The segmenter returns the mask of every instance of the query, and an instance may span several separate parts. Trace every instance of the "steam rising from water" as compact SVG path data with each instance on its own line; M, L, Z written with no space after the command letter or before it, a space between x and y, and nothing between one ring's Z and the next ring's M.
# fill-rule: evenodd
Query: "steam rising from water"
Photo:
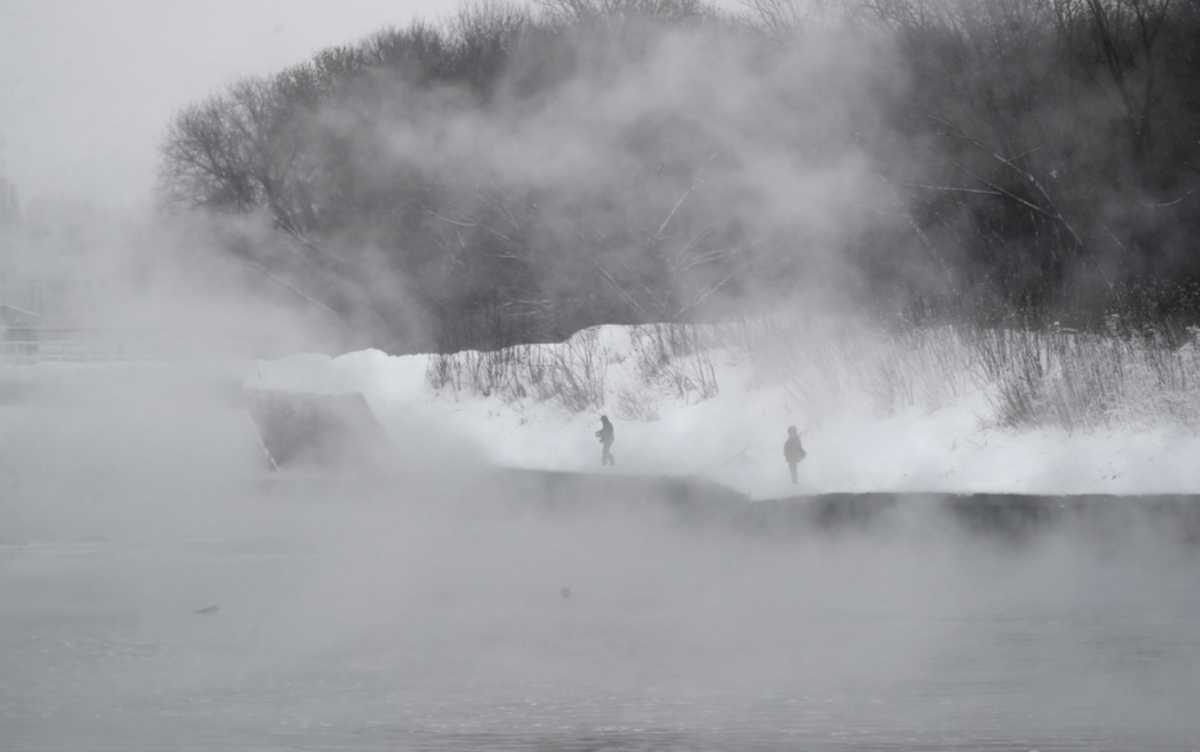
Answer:
M108 389L102 399L65 387L51 404L6 404L5 476L0 574L0 738L21 749L103 744L146 749L178 738L217 746L403 748L651 746L845 749L1006 745L1177 748L1200 733L1187 711L1200 693L1191 658L1199 654L1196 550L1120 529L1099 537L1083 528L1046 530L1018 545L966 532L934 502L910 502L862 529L752 536L719 526L681 525L653 498L575 497L575 512L539 513L526 492L479 468L451 461L427 471L396 458L395 470L376 476L261 475L241 408L201 381L182 386L159 377Z
M347 321L244 258L210 265L211 247L235 240L261 252L271 238L252 217L214 233L143 228L109 237L104 219L83 222L50 259L30 232L10 260L26 275L64 274L101 292L68 296L62 314L85 324L167 339L191 366L4 367L0 373L0 748L315 747L579 747L978 748L983 746L1181 748L1197 746L1200 642L1197 554L1150 524L1050 528L1016 544L963 530L936 502L905 504L865 530L748 533L719 525L680 525L663 511L673 500L645 490L616 500L566 486L580 512L539 514L526 494L431 425L415 425L382 472L269 475L238 389L246 364L213 365L231 338L251 352L338 349ZM724 68L708 64L713 39L667 34L644 68L622 67L615 81L582 81L527 117L519 134L497 124L513 114L463 111L443 128L398 118L371 134L387 168L408 165L453 175L463 218L480 209L479 182L540 193L552 251L592 229L614 264L638 257L640 241L694 220L724 219L732 235L774 250L770 262L805 261L805 285L824 289L842 273L831 255L865 230L888 231L899 219L864 219L863 206L887 205L891 196L867 167L851 129L872 120L877 91L855 61L887 59L887 45L864 56L818 44L776 62L765 86L745 51L729 50ZM630 129L681 112L696 131L697 176L657 175L594 123ZM376 239L368 232L344 249L393 314L427 336L421 310L400 299L405 284L378 283ZM576 224L570 197L620 196L635 179L652 175L653 197ZM775 106L781 89L811 104L812 118L799 123ZM647 232L623 245L605 238L627 224L621 211L634 212ZM682 301L697 303L714 279L680 282ZM780 161L798 138L814 160L799 167ZM901 97L910 83L887 74L883 95ZM451 239L461 225L425 218ZM578 280L567 264L547 286ZM324 124L337 131L339 112L323 111ZM405 250L442 257L434 245Z

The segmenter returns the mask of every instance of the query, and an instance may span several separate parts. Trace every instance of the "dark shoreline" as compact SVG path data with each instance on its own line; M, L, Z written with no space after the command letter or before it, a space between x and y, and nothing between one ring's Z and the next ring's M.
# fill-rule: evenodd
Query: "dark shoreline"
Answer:
M614 510L650 515L691 527L718 527L768 537L787 536L805 531L831 533L862 531L885 528L909 512L939 514L967 532L1010 541L1030 540L1040 532L1058 529L1078 529L1108 537L1140 531L1190 545L1200 545L1200 494L1113 495L1109 494L1050 495L984 493L964 494L899 492L831 493L756 500L718 484L698 478L670 478L524 470L500 470L497 486L508 492L517 507L555 515L578 515Z

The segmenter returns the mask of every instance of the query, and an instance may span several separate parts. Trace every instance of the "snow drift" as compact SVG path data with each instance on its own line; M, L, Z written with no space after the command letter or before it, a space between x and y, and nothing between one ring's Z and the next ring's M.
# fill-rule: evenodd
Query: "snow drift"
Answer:
M1194 342L1170 346L1144 338L1011 330L967 333L949 327L888 333L845 322L781 326L777 320L724 325L607 327L584 330L563 343L524 345L493 352L392 356L373 349L334 357L303 355L257 363L247 388L331 394L361 393L403 455L447 458L468 454L500 466L566 471L599 470L600 449L593 435L601 412L616 420L616 473L703 477L756 498L835 492L905 492L1079 494L1182 494L1200 488L1196 427L1200 397L1189 379L1200 361ZM788 424L799 425L808 453L798 486L791 486L781 452Z

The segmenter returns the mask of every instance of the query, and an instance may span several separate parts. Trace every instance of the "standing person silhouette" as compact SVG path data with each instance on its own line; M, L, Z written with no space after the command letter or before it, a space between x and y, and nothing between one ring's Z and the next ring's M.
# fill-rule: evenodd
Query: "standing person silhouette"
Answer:
M594 433L602 445L602 466L615 465L615 459L611 452L611 447L615 439L613 425L605 415L600 416L601 424L601 429Z
M801 442L796 426L793 425L788 427L788 437L784 445L783 451L784 457L789 467L791 477L791 481L793 485L797 484L797 464L804 459L806 454Z

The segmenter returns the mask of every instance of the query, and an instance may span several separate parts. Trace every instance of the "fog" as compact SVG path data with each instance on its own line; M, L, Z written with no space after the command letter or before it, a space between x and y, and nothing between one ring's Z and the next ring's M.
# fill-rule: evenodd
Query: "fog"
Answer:
M241 252L350 318L380 346L394 352L510 344L490 329L512 330L518 338L560 339L585 325L748 309L790 295L842 312L860 309L868 298L851 250L868 234L905 226L895 195L860 142L884 120L885 103L904 97L911 85L888 38L865 40L822 26L783 46L718 22L669 24L631 14L610 27L569 16L556 31L553 12L528 18L500 5L467 7L442 31L413 25L307 62L276 78L252 78L178 114L163 151L164 198L174 205L262 217L298 248L287 254L251 241ZM514 49L494 72L476 47ZM527 38L492 39L523 23L531 25ZM390 73L407 55L417 58L411 73ZM384 58L376 70L340 57ZM905 271L913 280L927 274L921 260ZM266 118L274 129L251 139Z
M6 115L0 129L0 167L30 201L64 195L108 206L141 210L151 205L158 150L166 124L176 110L191 99L203 97L241 77L289 65L322 46L354 40L383 26L408 22L415 14L440 14L446 6L437 0L348 0L333 7L311 2L280 4L272 0L189 2L142 0L105 0L83 3L66 0L6 0L0 4L0 111ZM88 123L86 136L79 133L80 122Z
M6 484L0 508L0 724L5 742L18 748L213 746L273 749L660 748L944 749L978 747L1178 749L1200 732L1188 711L1200 691L1196 549L1168 531L1178 524L1142 515L1133 499L1106 524L1048 521L1026 538L962 525L934 498L909 497L863 525L782 524L750 531L721 523L695 524L687 508L648 489L608 498L583 481L543 497L462 455L415 463L398 452L381 467L266 472L252 427L223 372L186 373L166 367L90 367L20 390L7 372L0 447Z
M711 269L667 279L685 305L704 303L715 317L774 286L810 292L796 308L845 321L871 298L839 253L863 234L891 232L912 218L879 209L895 199L856 144L856 124L875 122L877 98L905 98L914 88L901 72L877 82L866 69L892 57L892 45L847 50L834 32L764 66L744 43L688 31L655 36L641 67L590 68L536 108L507 110L503 79L494 109L454 108L461 91L386 84L389 95L423 106L360 129L352 108L320 107L312 114L322 136L350 134L362 176L383 180L408 167L448 181L450 216L413 203L420 232L386 236L401 223L288 229L274 206L178 217L141 212L168 114L244 75L270 71L420 7L363 1L283 9L272 4L7 3L2 10L0 110L9 113L3 169L27 195L55 197L24 204L20 229L3 227L3 300L21 316L93 333L83 356L0 360L0 747L23 749L121 748L388 749L1188 749L1200 744L1200 643L1194 498L1163 507L1135 497L1085 503L1086 512L1007 520L1025 506L990 514L934 494L888 497L877 515L821 515L827 499L795 498L759 504L702 483L639 476L618 487L586 473L520 476L496 467L452 430L400 405L388 414L387 439L343 454L344 463L272 469L249 409L257 358L389 344L408 350L438 342L435 286L471 280L479 289L512 291L492 266L463 271L464 230L494 236L481 217L519 207L506 190L542 192L515 246L549 254L535 293L564 299L610 285L636 303L662 297L633 271L649 237L687 270L752 253L765 266L734 296ZM683 113L727 153L684 177L649 163L621 139L647 120ZM817 113L794 128L774 97L787 90ZM940 280L936 258L896 270L917 279ZM597 247L623 280L593 277ZM725 247L695 245L710 230L738 236ZM60 201L79 192L118 215ZM1062 499L1033 498L1034 509L1058 509ZM511 247L476 244L504 261ZM810 161L783 156L798 142ZM382 201L388 223L402 213Z

